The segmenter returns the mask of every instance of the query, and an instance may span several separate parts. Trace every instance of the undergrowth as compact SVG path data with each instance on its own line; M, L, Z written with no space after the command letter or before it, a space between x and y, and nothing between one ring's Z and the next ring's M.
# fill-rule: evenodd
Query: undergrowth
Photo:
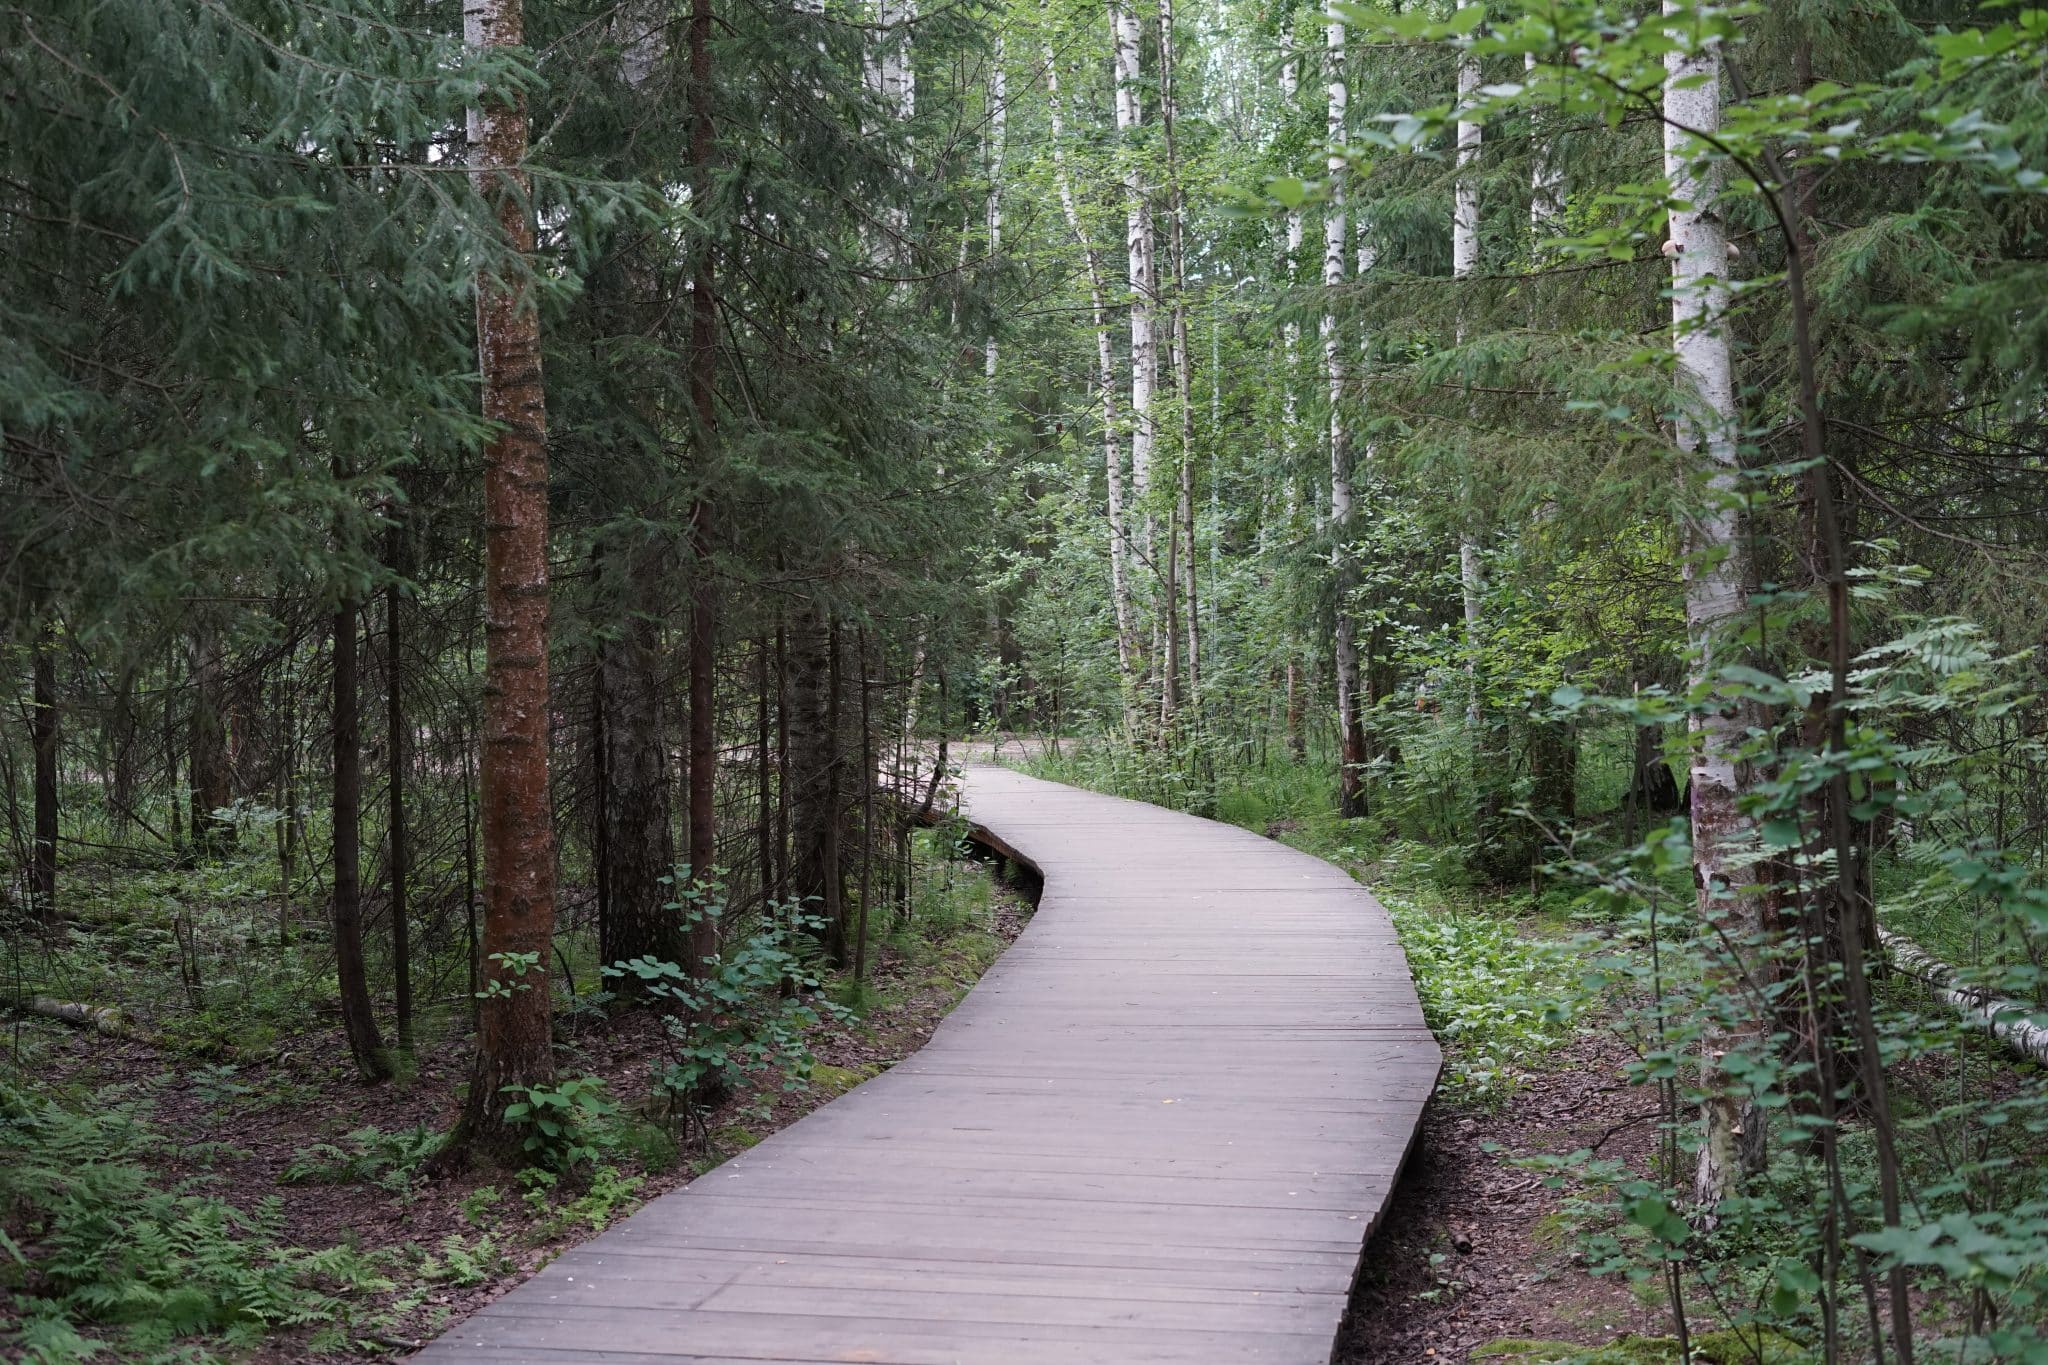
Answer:
M310 1251L285 1242L281 1200L268 1196L246 1209L195 1188L195 1182L161 1183L147 1162L162 1140L147 1120L145 1101L116 1091L94 1096L95 1113L78 1112L0 1081L0 1244L17 1348L31 1361L56 1363L110 1358L145 1362L205 1359L209 1349L243 1350L278 1328L317 1328L315 1347L339 1348L363 1328L366 1303L394 1287L375 1258L345 1246Z

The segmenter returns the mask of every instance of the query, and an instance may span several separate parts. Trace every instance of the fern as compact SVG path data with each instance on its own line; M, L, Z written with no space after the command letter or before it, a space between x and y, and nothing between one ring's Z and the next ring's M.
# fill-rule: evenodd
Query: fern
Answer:
M0 1084L0 1205L22 1238L8 1238L17 1285L33 1282L38 1292L11 1295L20 1326L7 1339L32 1361L210 1359L217 1353L195 1343L237 1350L253 1346L271 1329L350 1323L354 1312L347 1300L390 1290L373 1260L348 1246L311 1251L286 1244L284 1206L274 1195L246 1210L186 1186L159 1188L141 1161L153 1135L137 1106L114 1100L98 1114L82 1114ZM21 1242L36 1248L32 1257L19 1250Z

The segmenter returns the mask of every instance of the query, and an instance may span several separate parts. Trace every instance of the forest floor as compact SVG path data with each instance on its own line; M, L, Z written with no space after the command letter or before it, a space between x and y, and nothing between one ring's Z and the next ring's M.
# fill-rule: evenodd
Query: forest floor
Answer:
M1516 1359L1539 1342L1595 1347L1664 1331L1662 1302L1646 1303L1618 1278L1593 1276L1573 1246L1567 1190L1549 1188L1542 1174L1514 1164L1514 1158L1587 1149L1640 1170L1648 1165L1656 1135L1653 1094L1628 1084L1620 1072L1628 1053L1612 1034L1587 1030L1558 1052L1554 1068L1528 1073L1520 1090L1496 1108L1436 1100L1428 1112L1383 1222L1373 1235L1336 1358L1338 1365L1385 1365L1484 1358Z
M480 1172L429 1181L415 1171L458 1112L469 1047L459 1036L421 1050L414 1073L402 1081L366 1088L334 1064L331 1053L238 1068L195 1066L190 1058L138 1041L114 1039L37 1018L17 1024L15 1053L34 1052L38 1083L69 1093L119 1094L139 1101L162 1145L147 1162L161 1187L188 1186L247 1210L279 1200L281 1246L357 1248L392 1283L378 1301L354 1304L345 1344L319 1338L315 1329L270 1335L250 1359L267 1364L400 1356L528 1278L560 1252L913 1053L1028 920L1031 905L1021 893L997 880L983 910L958 920L914 924L878 946L866 1006L852 1025L820 1024L808 1039L818 1062L809 1083L785 1091L778 1076L734 1094L704 1119L701 1138L680 1146L643 1102L651 1065L661 1053L660 1023L644 1014L569 1013L558 1026L563 1071L602 1077L622 1105L622 1141L592 1170L558 1181L544 1173ZM991 880L987 871L966 863L948 877Z

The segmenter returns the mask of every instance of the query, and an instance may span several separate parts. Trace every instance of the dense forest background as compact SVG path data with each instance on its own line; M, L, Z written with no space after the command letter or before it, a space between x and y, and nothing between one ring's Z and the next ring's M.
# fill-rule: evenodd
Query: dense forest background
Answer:
M0 1083L0 1261L16 1350L47 1360L398 1351L543 1254L902 1053L1017 927L1015 894L963 864L948 791L969 740L1056 777L1247 825L1351 866L1391 904L1450 1064L1443 1105L1498 1114L1577 1036L1616 1037L1651 1112L1628 1156L1531 1148L1586 1272L1637 1285L1677 1360L2043 1359L2048 901L2042 413L2048 393L2048 13L1988 2L1277 4L450 0L0 1L0 906L11 1035ZM290 1190L344 1185L389 1213L335 1228Z

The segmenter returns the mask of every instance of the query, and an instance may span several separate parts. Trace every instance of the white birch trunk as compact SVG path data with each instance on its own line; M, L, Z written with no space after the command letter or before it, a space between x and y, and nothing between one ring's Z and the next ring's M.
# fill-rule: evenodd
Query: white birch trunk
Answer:
M1283 345L1282 436L1284 463L1284 505L1289 521L1293 519L1299 505L1295 484L1299 465L1299 452L1297 442L1299 401L1296 389L1296 368L1301 347L1300 325L1291 319L1283 324ZM1296 284L1300 256L1304 242L1304 218L1299 209L1290 209L1286 217L1285 283L1291 289ZM1292 111L1299 95L1298 63L1291 55L1281 68L1281 85L1286 109Z
M1007 83L1003 64L1005 54L1003 36L999 29L994 38L989 89L989 180L986 215L988 254L992 259L1000 254L1003 228L1002 184L1007 150ZM986 339L984 361L985 377L992 382L998 373L998 341L992 332Z
M1116 83L1115 119L1123 151L1128 267L1132 422L1131 465L1133 498L1139 510L1136 551L1140 560L1150 555L1155 531L1149 497L1151 467L1155 441L1155 420L1151 405L1158 378L1158 356L1153 315L1156 286L1152 214L1138 143L1143 117L1141 94L1141 35L1138 15L1122 0L1112 0L1110 12L1114 36Z
M1116 374L1101 253L1092 245L1080 213L1065 155L1064 119L1054 51L1049 43L1044 50L1052 158L1058 196L1068 229L1082 251L1089 285L1091 312L1097 352L1097 380L1102 406L1112 600L1115 615L1120 686L1127 735L1136 735L1135 621L1127 568L1129 546L1124 495L1123 457L1116 397Z
M1482 127L1477 121L1461 117L1456 124L1456 167L1452 240L1453 279L1467 281L1477 272L1479 262L1478 189L1471 171L1482 149ZM1478 658L1484 576L1478 541L1469 526L1460 540L1460 567L1469 694L1467 722L1476 728L1482 720ZM1469 56L1461 60L1458 70L1458 99L1461 112L1469 105L1481 82L1480 63ZM1461 346L1467 338L1463 290L1459 292L1456 340Z
M1334 660L1339 746L1341 815L1353 817L1363 814L1362 766L1364 758L1359 702L1359 669L1354 628L1347 599L1350 576L1346 561L1353 506L1350 448L1342 408L1345 364L1337 318L1327 305L1320 326L1329 413L1327 436L1330 460L1330 502L1331 570L1338 589L1334 618ZM1341 22L1325 24L1326 114L1328 201L1324 218L1323 286L1332 293L1343 284L1347 245L1345 144L1348 140L1348 90L1344 76L1346 28Z
M1196 565L1197 552L1194 513L1194 452L1189 334L1186 292L1185 200L1177 157L1176 129L1177 109L1173 0L1159 0L1161 117L1168 167L1170 228L1169 259L1173 288L1171 328L1172 362L1179 410L1178 497L1176 511L1181 549L1178 564L1169 568L1168 593L1175 590L1174 578L1180 574L1182 626L1185 633L1186 702L1192 706L1198 702L1200 633ZM1181 661L1168 657L1167 695L1171 697L1178 687L1173 678Z
M1710 504L1689 519L1685 529L1685 599L1694 688L1708 686L1735 654L1734 629L1746 611L1750 550L1738 503L1737 414L1732 360L1726 327L1728 245L1713 203L1719 188L1715 171L1694 156L1698 149L1687 129L1711 135L1720 128L1721 68L1718 48L1667 53L1664 104L1665 169L1673 201L1668 249L1673 259L1673 341L1681 390L1676 436L1692 473L1707 473ZM1755 876L1739 864L1751 825L1736 805L1750 778L1741 754L1749 719L1743 707L1733 704L1692 717L1691 805L1695 870L1701 914L1732 941L1746 940L1761 927L1761 903L1738 890ZM1755 1025L1727 1030L1711 1023L1702 1039L1703 1138L1694 1184L1696 1199L1709 1208L1738 1187L1743 1169L1742 1112L1721 1058L1754 1039ZM1667 17L1677 0L1664 0Z
M1530 208L1531 260L1537 260L1542 253L1541 243L1544 239L1561 235L1564 227L1565 191L1563 168L1552 156L1548 142L1538 137L1531 175L1531 204ZM1538 64L1535 53L1527 53L1525 57L1525 72L1534 73Z

